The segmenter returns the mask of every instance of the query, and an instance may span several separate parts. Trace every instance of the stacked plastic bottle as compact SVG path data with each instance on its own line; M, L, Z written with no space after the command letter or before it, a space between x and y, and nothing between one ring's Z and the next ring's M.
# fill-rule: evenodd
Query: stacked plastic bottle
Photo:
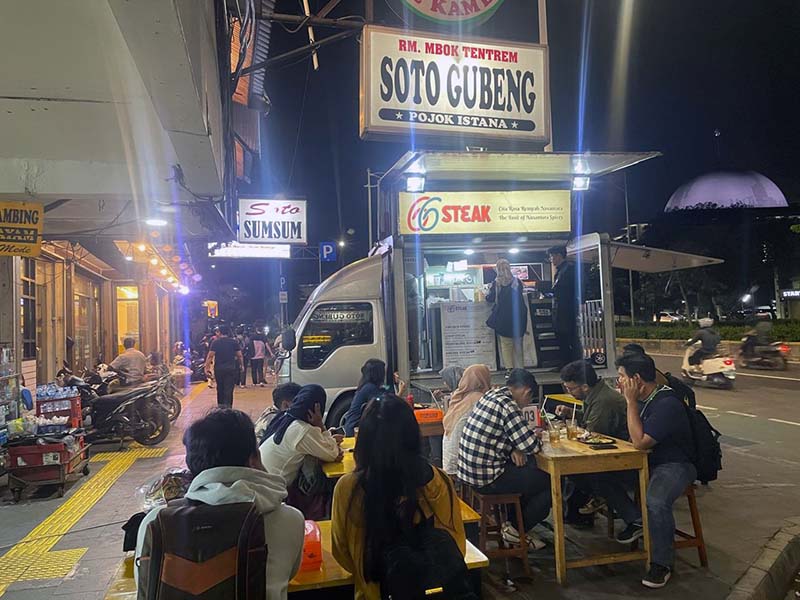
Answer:
M65 410L70 410L70 399L79 395L77 388L70 386L63 387L59 386L54 383L48 383L48 384L37 386L36 393L37 401L42 402L47 401L46 409L41 412L53 412ZM63 400L62 402L51 402L54 400Z

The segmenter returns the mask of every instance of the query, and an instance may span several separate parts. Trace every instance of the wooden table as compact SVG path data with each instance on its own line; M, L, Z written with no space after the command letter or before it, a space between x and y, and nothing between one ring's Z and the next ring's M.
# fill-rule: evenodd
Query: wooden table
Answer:
M352 575L341 567L332 555L331 521L319 521L323 554L322 568L312 571L300 572L289 582L288 593L303 591L336 587L354 584ZM488 567L489 559L467 540L465 561L469 570Z
M647 453L637 450L628 442L616 440L617 449L601 450L592 450L588 445L575 441L563 439L556 445L552 445L545 439L542 451L536 455L537 466L550 475L551 485L556 571L557 582L566 583L566 569L639 560L650 561L650 540L646 504L646 491L649 477ZM570 561L566 561L562 485L561 477L569 475L610 472L638 469L643 531L644 550L613 553L584 558Z
M289 593L313 590L318 590L351 585L354 581L352 575L338 564L332 553L331 521L319 521L323 554L322 566L318 569L298 572L289 583L288 589ZM137 596L136 586L133 574L133 554L125 558L119 567L105 597L106 600L135 600ZM465 561L468 569L472 570L489 567L489 559L467 540Z
M355 469L354 453L350 451L355 445L355 438L345 438L340 446L345 450L343 460L339 462L323 463L322 468L327 478L332 479L337 479L347 474L352 473ZM471 507L459 499L461 510L462 520L464 524L472 523L476 523L480 521L480 515Z

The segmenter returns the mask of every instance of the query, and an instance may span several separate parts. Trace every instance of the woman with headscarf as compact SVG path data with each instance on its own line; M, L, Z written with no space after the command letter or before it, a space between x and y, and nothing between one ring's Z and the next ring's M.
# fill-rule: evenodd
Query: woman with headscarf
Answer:
M443 468L447 474L457 475L458 448L462 430L473 407L491 387L491 373L486 365L472 365L465 370L458 386L451 396L449 406L443 420L444 435L443 442Z
M292 486L296 481L302 464L307 456L313 456L323 462L333 462L341 459L343 455L337 440L325 427L323 422L326 400L326 392L320 385L304 385L295 397L289 409L272 419L265 433L266 438L259 449L262 462L267 472L282 476L286 482L287 487Z
M445 385L445 389L441 390L434 390L433 395L436 401L442 403L446 411L452 393L457 389L465 370L459 366L450 366L441 370L439 374Z
M499 259L496 264L495 269L497 276L486 299L489 303L494 303L491 316L486 324L496 332L503 366L507 369L524 367L523 346L523 338L527 328L527 308L522 294L523 284L512 273L509 261L505 259Z

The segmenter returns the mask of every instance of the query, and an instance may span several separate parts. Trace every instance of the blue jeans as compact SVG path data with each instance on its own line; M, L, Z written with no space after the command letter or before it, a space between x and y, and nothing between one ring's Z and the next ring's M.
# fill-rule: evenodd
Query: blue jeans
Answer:
M695 479L697 475L695 467L690 463L665 463L651 467L646 503L648 511L649 527L651 542L651 562L671 568L674 561L674 547L675 521L673 513L673 505ZM605 498L609 505L628 524L641 521L641 509L631 499L627 491L636 485L636 472L629 471L616 473L602 474L595 480L597 494Z

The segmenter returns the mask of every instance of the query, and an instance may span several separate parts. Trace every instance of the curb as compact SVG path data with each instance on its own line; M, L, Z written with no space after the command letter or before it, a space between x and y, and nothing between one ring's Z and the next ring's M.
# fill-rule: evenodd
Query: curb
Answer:
M786 525L777 531L766 544L746 572L739 578L728 596L726 600L772 600L785 598L800 565L800 516L786 519Z

